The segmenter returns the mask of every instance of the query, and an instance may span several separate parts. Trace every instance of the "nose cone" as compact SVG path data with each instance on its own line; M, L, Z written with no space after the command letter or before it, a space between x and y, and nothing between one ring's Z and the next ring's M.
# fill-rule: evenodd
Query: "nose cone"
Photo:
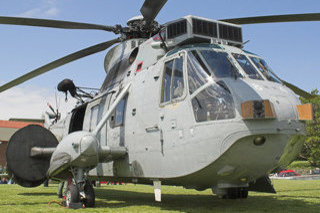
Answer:
M60 142L55 151L52 155L48 172L48 177L60 177L64 175L69 167L73 167L88 168L96 166L98 162L98 141L95 136L88 132L82 131L78 131L80 132L75 132L68 135Z
M296 106L300 104L300 101L292 91L281 84L267 81L257 80L243 79L239 79L235 81L227 80L227 85L231 88L234 100L239 111L242 103L253 100L269 100L272 104L274 108L276 115L278 121L289 120L298 120L298 116Z
M274 107L277 117L278 121L289 120L298 120L298 117L297 110L296 106L300 104L300 102L297 96L289 89L285 86L277 83L265 81L264 82L254 83L252 84L252 88L257 91L257 93L263 98L261 99L266 99L270 100Z

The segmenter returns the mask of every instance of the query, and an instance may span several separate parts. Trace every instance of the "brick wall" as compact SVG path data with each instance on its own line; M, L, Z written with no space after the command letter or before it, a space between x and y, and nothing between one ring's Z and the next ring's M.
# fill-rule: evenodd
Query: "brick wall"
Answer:
M6 164L6 152L7 142L1 142L0 147L0 164L2 167L3 168Z

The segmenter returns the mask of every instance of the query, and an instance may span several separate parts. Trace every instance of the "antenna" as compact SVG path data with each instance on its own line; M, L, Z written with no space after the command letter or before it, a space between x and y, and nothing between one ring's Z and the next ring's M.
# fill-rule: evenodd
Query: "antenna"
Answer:
M57 92L56 88L54 88L55 90L55 96L56 106L56 110L57 120L59 120L61 115L61 113L59 111L60 105L60 101L58 102Z

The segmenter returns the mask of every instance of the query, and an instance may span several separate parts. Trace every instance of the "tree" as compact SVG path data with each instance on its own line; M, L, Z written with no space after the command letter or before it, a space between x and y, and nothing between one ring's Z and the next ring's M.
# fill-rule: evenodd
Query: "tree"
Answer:
M307 99L301 98L302 103L312 103L314 107L315 119L312 121L307 121L306 130L306 139L303 150L301 151L300 156L301 157L308 160L312 166L319 166L320 164L320 100L319 91L316 89L311 92L311 94L315 95L315 97L310 99Z

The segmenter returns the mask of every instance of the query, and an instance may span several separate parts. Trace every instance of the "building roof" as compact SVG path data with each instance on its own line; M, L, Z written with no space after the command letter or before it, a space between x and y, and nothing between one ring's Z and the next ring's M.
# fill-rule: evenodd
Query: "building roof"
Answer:
M0 120L0 128L12 128L19 129L29 125L34 124L44 126L40 123L30 122L14 121L10 121Z
M0 120L0 141L9 141L9 140L14 133L19 129L32 124L43 126L43 124L41 123L28 122L14 121L10 121Z

